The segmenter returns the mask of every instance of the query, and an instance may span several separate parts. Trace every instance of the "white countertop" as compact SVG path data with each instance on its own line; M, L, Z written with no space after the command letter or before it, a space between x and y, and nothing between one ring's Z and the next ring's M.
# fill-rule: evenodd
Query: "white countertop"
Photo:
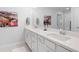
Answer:
M43 31L43 28L35 28L30 26L26 26L25 29L27 29L40 35L46 38L51 41L56 43L57 44L62 46L72 51L79 51L79 45L78 47L79 43L79 37L74 36L69 33L70 34L67 34L65 35L69 37L72 38L66 41L62 41L47 35L47 34L56 33L58 34L59 32L59 30L50 28L46 31ZM68 32L67 31L67 33L68 33ZM74 34L74 33L73 32L73 34ZM79 35L79 34L78 33L78 35Z

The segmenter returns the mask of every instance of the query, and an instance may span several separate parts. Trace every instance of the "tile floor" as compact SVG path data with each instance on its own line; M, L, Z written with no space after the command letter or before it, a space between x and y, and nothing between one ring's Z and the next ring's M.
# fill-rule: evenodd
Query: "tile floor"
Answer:
M2 48L0 48L0 52L31 52L31 51L27 45L26 43L19 43L21 44L17 44L14 46Z

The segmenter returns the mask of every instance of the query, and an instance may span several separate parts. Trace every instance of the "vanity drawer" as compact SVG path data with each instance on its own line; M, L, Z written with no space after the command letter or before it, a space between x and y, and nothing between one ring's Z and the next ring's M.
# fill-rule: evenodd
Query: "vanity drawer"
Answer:
M53 50L55 50L55 43L53 43L47 39L45 41L45 45L49 48Z

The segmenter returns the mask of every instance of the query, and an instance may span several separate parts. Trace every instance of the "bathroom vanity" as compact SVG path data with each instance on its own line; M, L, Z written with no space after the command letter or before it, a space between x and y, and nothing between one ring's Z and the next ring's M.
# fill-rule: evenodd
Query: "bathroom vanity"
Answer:
M71 35L66 35L68 34L64 35L60 34L59 31L60 30L50 28L49 27L47 31L44 31L43 28L35 28L30 26L26 26L28 27L25 27L25 41L29 47L32 51L33 52L75 52L79 51L79 46L78 48L79 42L79 41L78 37L74 37Z

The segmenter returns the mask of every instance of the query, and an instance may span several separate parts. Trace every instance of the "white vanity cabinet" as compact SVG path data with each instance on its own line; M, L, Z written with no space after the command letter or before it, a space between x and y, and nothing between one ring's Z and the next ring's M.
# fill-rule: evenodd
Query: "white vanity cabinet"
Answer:
M31 38L32 34L31 36L31 31L27 30L25 32L25 40L26 42L30 49L31 47L32 49L32 36Z
M32 51L33 52L71 52L71 51L65 48L60 45L59 45L56 43L50 40L50 37L49 39L45 37L44 36L30 30L26 29L25 32L25 40L27 44L30 48ZM54 40L54 38L51 39Z
M46 52L47 50L45 45L40 42L38 42L38 52Z
M28 34L27 35L28 31L25 29L24 33L25 31L24 35L25 33L25 42L27 42Z
M38 52L46 52L45 40L42 36L38 36Z
M55 50L55 44L54 44L50 42L45 38L41 36L38 36L38 51L41 52L54 52ZM50 45L51 44L53 45Z
M31 31L26 29L25 32L25 40L30 49L34 52L37 52L38 51L37 46L38 45L37 42L38 39L37 34Z
M55 47L56 49L55 43L50 41L47 39L45 41L45 45L49 48L48 52L55 52Z
M32 44L32 48L31 48L33 52L37 52L38 50L37 46L38 44L38 37L36 33L31 32Z

